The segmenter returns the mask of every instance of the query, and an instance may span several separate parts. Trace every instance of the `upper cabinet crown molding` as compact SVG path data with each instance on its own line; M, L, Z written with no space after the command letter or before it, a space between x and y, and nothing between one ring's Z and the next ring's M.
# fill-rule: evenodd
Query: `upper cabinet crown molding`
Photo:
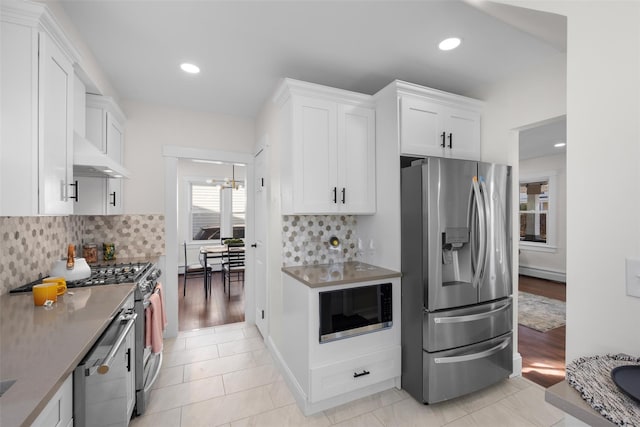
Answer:
M273 96L273 101L278 107L282 107L290 98L292 95L296 95L339 102L343 104L348 104L371 108L375 108L375 101L372 96L355 92L330 87L288 78L282 79Z
M86 103L87 107L98 108L109 112L109 113L114 115L115 120L122 124L126 123L126 115L113 98L109 96L105 96L92 94L86 94Z
M70 62L74 64L80 62L82 58L81 54L73 45L64 31L61 25L45 4L22 0L2 0L0 3L0 9L2 16L2 21L37 28L47 33L60 49Z
M377 100L381 95L388 91L392 91L400 97L406 95L427 98L438 103L479 112L483 110L485 103L479 100L439 90L400 80L395 80L373 96Z

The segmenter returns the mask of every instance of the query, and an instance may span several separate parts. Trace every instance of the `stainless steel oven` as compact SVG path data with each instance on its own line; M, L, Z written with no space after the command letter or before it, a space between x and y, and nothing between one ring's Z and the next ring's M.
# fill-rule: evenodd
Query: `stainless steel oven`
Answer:
M134 299L132 294L119 311L93 347L74 371L74 426L127 426L131 417L136 402L135 389L135 328L137 315L134 309Z
M319 293L319 310L320 322L319 341L322 343L371 332L382 329L391 327L393 322L392 303L392 283L383 283L381 284L359 286L322 292Z

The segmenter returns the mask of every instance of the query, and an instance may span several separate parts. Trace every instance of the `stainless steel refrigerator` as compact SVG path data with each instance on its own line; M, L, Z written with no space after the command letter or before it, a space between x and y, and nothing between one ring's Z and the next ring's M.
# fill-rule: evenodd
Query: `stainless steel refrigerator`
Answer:
M509 376L512 371L512 292L510 196L511 188L511 170L509 166L469 161L430 157L415 161L403 169L401 177L402 307L402 387L421 403L434 403L450 399L484 388Z

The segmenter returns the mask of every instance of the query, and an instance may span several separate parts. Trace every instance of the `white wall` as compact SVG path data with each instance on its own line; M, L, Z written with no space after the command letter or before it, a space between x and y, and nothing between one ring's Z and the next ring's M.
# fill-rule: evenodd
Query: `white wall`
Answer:
M133 176L124 182L124 206L126 213L155 213L164 212L164 196L162 147L167 145L246 153L253 153L254 143L254 120L225 115L174 109L127 100L121 105L127 116L125 132L124 163Z
M564 275L566 271L566 153L519 161L519 171L520 177L538 175L542 172L551 172L555 173L556 186L554 199L555 205L553 209L555 213L555 244L556 248L554 252L544 252L533 250L524 245L520 246L519 266ZM586 206L595 200L595 194L593 199L585 201Z
M637 354L640 350L640 335L634 330L640 311L640 299L625 296L625 257L640 257L640 223L638 219L640 197L637 185L640 173L640 12L640 3L611 1L578 2L564 1L543 2L537 1L510 1L504 3L563 14L568 17L567 92L567 317L566 360L570 361L581 356L618 352ZM591 199L597 194L597 204L585 207L585 200Z

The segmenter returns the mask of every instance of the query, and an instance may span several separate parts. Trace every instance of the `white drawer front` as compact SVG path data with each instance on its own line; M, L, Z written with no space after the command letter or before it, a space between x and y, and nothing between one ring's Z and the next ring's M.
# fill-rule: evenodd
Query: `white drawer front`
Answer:
M401 346L395 346L384 350L371 353L364 356L332 364L310 369L310 378L311 382L309 398L311 402L316 402L390 379L401 375Z

